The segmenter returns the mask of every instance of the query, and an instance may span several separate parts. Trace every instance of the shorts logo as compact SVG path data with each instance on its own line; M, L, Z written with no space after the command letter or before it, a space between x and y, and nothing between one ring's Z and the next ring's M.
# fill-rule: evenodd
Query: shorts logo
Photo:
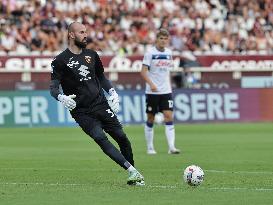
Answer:
M152 107L150 105L148 108L148 111L152 111Z
M92 60L91 56L85 56L85 58L86 62L90 64Z

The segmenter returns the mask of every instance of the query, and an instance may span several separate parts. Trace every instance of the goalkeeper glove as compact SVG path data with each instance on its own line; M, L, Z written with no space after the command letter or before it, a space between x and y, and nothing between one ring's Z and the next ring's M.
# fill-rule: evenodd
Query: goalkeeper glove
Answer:
M116 89L112 88L109 91L110 98L109 96L108 100L108 103L114 113L118 113L119 109L119 99L118 95L115 90Z
M58 97L58 99L64 106L65 107L71 111L72 110L76 107L76 103L73 99L77 96L73 94L74 95L71 95L67 96L63 94L59 94Z

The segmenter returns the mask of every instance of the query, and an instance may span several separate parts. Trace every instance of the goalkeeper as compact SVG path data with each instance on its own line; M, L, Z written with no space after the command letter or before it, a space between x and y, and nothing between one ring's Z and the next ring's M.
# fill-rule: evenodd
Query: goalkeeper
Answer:
M96 51L85 48L87 44L87 35L86 28L82 23L74 22L68 26L68 48L54 58L51 65L52 67L50 88L50 92L52 96L63 104L70 112L72 116L86 134L90 136L100 147L104 153L123 168L128 171L129 175L127 182L130 185L144 185L144 178L134 167L133 155L131 145L118 120L116 114L119 110L119 100L118 95L108 79L105 78L103 65ZM109 134L119 145L120 151L108 140L105 132ZM109 94L108 101L106 98L103 89ZM62 93L60 90L60 85L62 88Z

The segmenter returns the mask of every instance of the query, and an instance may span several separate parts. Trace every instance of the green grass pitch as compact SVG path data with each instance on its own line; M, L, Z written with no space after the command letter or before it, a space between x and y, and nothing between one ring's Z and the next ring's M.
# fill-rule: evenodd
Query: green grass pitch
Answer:
M107 157L92 140L78 128L0 128L0 205L43 205L47 204L60 205L111 204L115 205L154 204L159 205L176 204L199 204L256 205L273 204L273 123L257 123L235 124L214 124L176 125L176 144L182 151L182 155L168 155L166 140L164 134L164 126L155 126L155 146L158 154L153 156L147 156L142 126L126 126L125 130L131 141L134 152L136 167L144 174L146 186L142 187L131 187L126 185L127 173ZM182 174L185 167L192 164L198 165L205 171L205 179L202 185L196 188L191 187L185 184L182 179Z

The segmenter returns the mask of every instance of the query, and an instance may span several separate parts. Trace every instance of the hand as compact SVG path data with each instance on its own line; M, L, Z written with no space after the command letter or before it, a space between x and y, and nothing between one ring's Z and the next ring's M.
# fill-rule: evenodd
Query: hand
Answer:
M114 89L115 88L111 88L109 91L110 98L109 96L108 101L108 103L114 113L118 113L119 111L119 99L118 95Z
M76 107L76 103L73 99L77 96L73 94L74 95L71 95L67 96L63 94L59 94L58 97L58 99L64 106L65 107L71 111L72 110Z
M151 87L151 91L156 92L157 92L157 87L153 84L151 84L150 87Z

